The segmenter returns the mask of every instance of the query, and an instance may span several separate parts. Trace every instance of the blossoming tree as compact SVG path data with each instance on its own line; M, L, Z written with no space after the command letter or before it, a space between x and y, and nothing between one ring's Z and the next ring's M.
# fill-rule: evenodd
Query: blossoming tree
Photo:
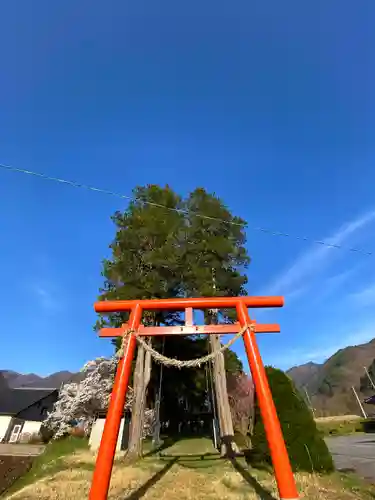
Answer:
M54 439L58 439L66 435L70 432L71 428L78 424L82 426L86 435L89 435L96 413L101 410L105 410L108 406L118 359L115 357L110 358L98 358L87 363L81 370L87 374L82 381L68 383L63 386L60 391L58 400L55 404L53 410L48 415L44 423L44 427L52 433ZM154 420L154 411L147 409L145 413L143 428L143 437L152 433ZM129 388L125 405L125 409L131 409L133 401L133 390Z

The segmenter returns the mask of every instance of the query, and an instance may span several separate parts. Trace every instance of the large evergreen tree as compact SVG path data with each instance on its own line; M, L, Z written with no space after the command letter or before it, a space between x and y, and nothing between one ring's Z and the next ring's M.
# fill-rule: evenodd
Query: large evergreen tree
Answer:
M245 294L245 286L247 279L244 271L250 260L244 245L246 241L245 230L245 221L232 215L228 209L219 198L212 194L207 193L204 189L199 188L192 192L186 201L185 206L189 213L188 223L186 229L186 251L184 255L185 270L184 275L184 287L188 296L211 296L215 294L221 296L236 296ZM215 291L213 287L213 271L215 280ZM204 217L195 215L203 213Z
M216 273L217 293L221 295L238 295L244 293L246 278L242 272L249 260L244 247L244 221L234 217L218 198L200 189L196 190L184 201L167 186L163 188L153 185L134 188L134 198L124 212L116 212L113 218L116 228L116 235L111 245L112 257L103 261L104 286L99 299L141 299L212 295L212 268ZM163 372L163 400L164 414L167 410L174 426L186 408L197 408L203 406L206 396L205 371L203 367L196 370L184 370L168 369ZM185 360L200 357L207 352L207 339L197 337L168 337L165 343L165 355ZM160 312L147 315L147 324L172 324L180 319L178 314ZM158 387L160 368L153 366L148 394L151 405ZM117 327L127 319L127 314L112 314L98 322L97 327L107 324ZM234 371L240 370L242 366L236 355L231 351L226 354L227 369ZM153 346L160 352L162 348L163 338L153 338ZM203 219L195 214L203 214ZM215 219L224 219L224 223Z
M116 212L112 218L116 226L116 236L110 246L112 257L103 261L103 275L105 280L100 299L135 299L168 298L178 296L181 291L181 261L182 257L181 240L181 228L184 223L183 215L179 211L182 207L182 199L167 186L163 188L153 185L145 187L138 187L133 190L134 198L124 212ZM113 326L117 326L127 319L127 315L121 314L111 314L106 321ZM159 317L158 321L168 320L168 318Z

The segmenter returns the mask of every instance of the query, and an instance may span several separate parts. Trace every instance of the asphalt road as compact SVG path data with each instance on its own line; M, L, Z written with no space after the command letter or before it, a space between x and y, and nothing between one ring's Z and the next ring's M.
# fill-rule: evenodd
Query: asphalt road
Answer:
M331 452L337 469L340 470L350 470L354 471L359 475L368 480L375 483L375 434L359 434L356 435L333 437L326 438L326 442Z

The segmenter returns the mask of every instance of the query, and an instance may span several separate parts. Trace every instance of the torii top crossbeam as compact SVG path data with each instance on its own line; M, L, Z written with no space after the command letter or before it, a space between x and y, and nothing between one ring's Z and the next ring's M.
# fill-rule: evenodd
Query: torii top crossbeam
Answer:
M283 297L213 297L209 298L156 299L137 301L132 300L118 301L104 301L95 303L94 307L96 312L107 313L132 310L136 305L140 304L143 310L185 310L185 326L151 326L147 327L140 324L137 330L137 334L146 336L167 335L186 335L209 334L231 334L236 333L240 330L241 326L239 322L229 324L207 325L194 325L193 314L193 309L217 309L221 308L226 309L235 308L237 304L242 303L249 307L281 307L283 304ZM99 337L113 337L122 336L129 328L129 324L123 324L122 328L102 328L99 333ZM276 333L280 332L280 328L278 324L258 324L254 321L250 321L254 325L256 333Z
M281 307L284 305L284 298L280 296L260 297L255 297L245 296L243 297L220 297L198 298L155 299L136 301L138 300L124 300L104 301L96 302L94 306L96 312L101 313L122 312L132 310L137 304L141 305L143 310L182 310L188 308L199 309L232 308L236 308L237 304L242 303L248 308Z

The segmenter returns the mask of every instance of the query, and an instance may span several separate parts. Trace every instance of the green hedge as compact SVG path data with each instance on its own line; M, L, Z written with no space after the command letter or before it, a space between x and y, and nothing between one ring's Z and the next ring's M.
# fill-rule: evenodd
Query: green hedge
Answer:
M363 431L367 433L374 433L375 431L375 418L373 417L369 417L369 418L361 420L361 423Z
M295 387L292 381L283 371L270 367L266 367L266 372L281 426L292 467L294 471L322 472L330 472L334 470L333 460L323 438L317 428L313 417L304 400ZM252 439L253 449L251 461L256 465L272 463L258 404L256 406L254 434Z

